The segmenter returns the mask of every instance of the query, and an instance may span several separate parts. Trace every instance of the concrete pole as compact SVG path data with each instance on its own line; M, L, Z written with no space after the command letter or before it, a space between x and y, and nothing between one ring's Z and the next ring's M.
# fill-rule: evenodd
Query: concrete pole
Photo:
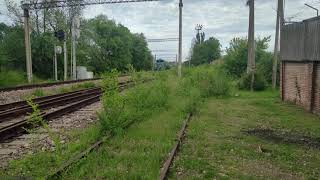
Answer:
M181 71L182 67L182 14L183 4L182 0L180 0L179 5L179 47L178 62L178 76L181 77L182 75Z
M73 45L73 52L72 50L73 56L72 54L73 58L73 80L77 80L77 76L76 72L77 74L76 67L76 43L75 36L72 43Z
M72 37L71 35L71 40L70 55L70 78L73 79L73 50L72 52L73 48L72 40L73 42Z
M254 0L249 0L249 6L250 10L249 15L249 23L248 40L248 61L247 72L249 73L253 72L253 71L255 67L255 42L254 38L255 32L254 27Z
M66 40L64 40L64 81L68 80L67 79L68 68L67 53L67 47Z
M27 75L28 83L32 83L33 76L32 71L32 61L31 50L30 33L29 13L29 11L28 9L24 9L24 23L25 41L26 59L26 65Z
M278 0L277 12L276 27L275 43L274 50L274 57L273 66L272 81L272 85L273 89L276 89L277 81L277 75L278 65L278 61L279 53L278 55L279 50L280 40L280 19L281 3L283 8L283 0Z
M57 68L57 58L56 49L56 45L54 45L54 77L55 81L58 81Z
M255 90L254 89L255 75L255 53L255 32L254 19L255 21L254 15L255 17L254 8L254 0L249 0L249 6L250 10L249 15L249 22L248 41L248 60L247 73L250 74L251 74L251 91Z
M153 71L155 71L156 62L157 58L156 53L154 56L153 67Z

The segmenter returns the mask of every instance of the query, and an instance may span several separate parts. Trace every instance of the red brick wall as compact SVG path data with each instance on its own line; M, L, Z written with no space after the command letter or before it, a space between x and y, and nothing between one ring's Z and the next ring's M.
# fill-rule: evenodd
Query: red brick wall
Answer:
M311 110L311 104L310 99L311 99L312 71L312 63L289 62L285 62L284 70L283 85L283 99L286 101L292 102L302 106L307 110Z
M315 80L314 97L314 112L320 114L320 63L318 63L317 65L316 63L316 68L315 68L316 70L315 75L316 79Z

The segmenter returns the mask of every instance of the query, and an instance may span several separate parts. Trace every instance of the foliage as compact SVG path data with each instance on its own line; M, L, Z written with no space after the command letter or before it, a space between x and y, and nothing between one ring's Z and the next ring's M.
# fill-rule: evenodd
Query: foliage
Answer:
M40 88L36 89L32 92L32 96L40 97L45 96L45 94L43 90L44 89L38 89Z
M202 43L198 43L194 44L191 57L191 64L196 66L199 65L204 64L208 64L215 60L219 59L221 56L221 45L218 39L214 38L215 37L210 37L210 38Z
M148 47L145 36L142 34L133 34L132 38L133 38L132 57L132 62L133 66L137 71L146 70L151 70L153 65L153 57L150 51L147 47Z
M83 20L82 24L84 29L87 29L83 32L79 42L79 48L78 52L80 64L90 67L94 72L100 73L114 69L118 69L120 71L125 71L128 64L132 64L135 69L139 71L142 70L150 70L152 67L152 58L151 53L147 47L147 43L145 38L143 34L132 34L129 29L120 24L116 24L116 22L112 20L109 20L105 15L101 15L89 20Z
M222 70L216 69L212 66L203 66L198 68L192 69L190 69L188 74L185 74L185 76L182 80L180 85L182 94L187 95L188 95L189 91L189 89L196 88L200 91L202 97L207 98L207 97L211 97L228 96L231 90L231 86L227 77L227 76Z
M267 83L263 75L259 73L256 73L254 77L255 80L253 86L253 90L257 91L261 91L266 89L267 85ZM240 79L238 83L238 85L239 89L244 90L250 90L251 88L252 74L250 74L244 73L242 77Z
M3 23L0 23L0 50L1 54L0 55L0 70L3 71L3 70L10 71L10 70L21 71L25 68L25 62L24 64L25 59L24 38L24 32L21 26L8 26Z
M224 58L224 65L223 65L226 70L232 77L236 78L240 77L246 72L247 66L248 50L247 43L247 39L245 38L235 38L230 42L230 46L226 49L226 54ZM267 53L268 45L269 41L270 43L270 37L264 37L266 38L258 39L256 41L256 45L255 56L257 71L266 79L268 83L270 83L272 79L272 61L273 57L272 53L268 52Z
M198 111L200 105L205 98L214 97L226 97L230 95L231 90L231 86L230 81L227 77L226 73L219 69L215 68L211 66L202 66L197 68L189 69L184 69L184 75L183 79L179 82L178 95L184 97L187 101L184 111L187 113L194 113Z
M29 114L28 118L27 120L29 125L30 123L32 129L33 128L34 128L40 125L42 126L46 126L46 124L43 119L41 113L41 112L38 105L34 103L33 102L31 98L27 100L28 105L32 108L32 113ZM31 129L27 131L29 131L29 132L33 130Z
M25 83L25 79L23 75L23 73L16 71L3 71L1 72L0 73L0 87L7 87Z
M87 66L89 70L93 71L97 74L117 68L121 71L125 71L128 64L132 64L134 68L139 71L144 70L150 70L152 67L152 56L147 44L146 40L143 34L132 34L129 29L109 19L105 16L101 15L89 20L82 20L81 25L81 34L77 48L77 53L78 65ZM52 77L53 73L53 65L52 60L54 52L54 45L63 46L63 42L58 41L53 35L56 30L63 30L66 34L67 47L69 59L71 54L69 48L71 44L70 39L70 21L68 16L73 16L64 10L60 9L40 11L36 10L31 19L32 23L31 35L32 49L33 71L34 75L43 79L48 79ZM11 70L20 71L25 75L25 56L24 33L22 24L18 23L11 25L0 23L0 71L9 71ZM58 63L58 78L63 77L63 54L57 55ZM7 4L14 15L16 10L14 2Z
M101 126L101 132L104 133L115 133L120 130L123 126L123 123L125 123L125 121L123 117L124 105L124 100L123 96L120 95L118 87L118 73L116 70L112 70L112 72L104 74L102 83L103 93L102 101L103 107L103 112L99 113L99 118Z
M149 83L147 85L136 83L137 85L124 94L120 94L118 90L118 72L114 70L112 72L107 74L103 76L103 85L104 93L102 98L103 106L103 111L99 113L99 117L101 128L102 133L107 133L116 134L120 132L131 124L135 122L143 121L146 118L151 116L155 112L161 109L165 108L168 101L168 87L163 81L159 79ZM134 80L141 83L141 80Z
M60 139L59 135L52 131L48 125L44 120L41 112L38 105L33 102L31 98L29 98L28 100L27 98L27 103L32 109L32 113L30 113L28 117L27 122L30 126L29 128L23 128L29 133L30 133L34 132L36 127L40 126L44 128L47 132L48 133L51 140L53 140L55 146L57 151L61 156L61 146Z

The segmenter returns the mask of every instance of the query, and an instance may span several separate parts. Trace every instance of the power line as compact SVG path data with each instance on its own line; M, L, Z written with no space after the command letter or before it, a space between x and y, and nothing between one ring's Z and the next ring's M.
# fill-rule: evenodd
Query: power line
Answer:
M156 42L171 42L180 40L177 38L162 38L160 39L147 39L147 42L153 43Z
M58 0L56 1L45 1L34 3L30 2L26 3L22 3L22 8L25 9L31 10L40 9L57 8L70 7L74 7L91 5L104 4L108 4L127 3L139 2L154 1L160 1L158 0Z

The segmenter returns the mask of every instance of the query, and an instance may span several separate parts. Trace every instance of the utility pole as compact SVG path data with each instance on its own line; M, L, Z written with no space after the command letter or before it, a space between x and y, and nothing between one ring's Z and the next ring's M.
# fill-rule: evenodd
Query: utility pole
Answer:
M28 83L31 83L33 78L32 69L32 61L31 50L30 33L30 29L29 14L29 10L27 8L23 7L24 15L24 26L25 38L25 42L26 60L26 65L27 75Z
M178 67L178 76L181 77L182 75L181 71L182 67L182 14L183 4L182 0L180 0L179 5L179 55L178 55L179 57L178 62L179 60Z
M154 56L153 67L153 71L155 71L156 62L157 58L157 57L156 53Z
M76 20L75 15L72 20L72 74L73 80L76 80L77 78L77 71L76 66L77 68L76 57L76 42L77 38L79 35L78 29L80 24L79 19L77 19Z
M254 0L248 0L247 4L249 5L249 22L248 41L248 60L247 73L251 74L252 75L251 82L251 90L252 92L254 87L253 87L255 79L255 41L254 37L255 33L254 26L254 19L255 21L254 14Z
M67 53L67 49L66 38L64 41L64 46L63 44L64 48L63 52L64 50L64 81L66 81L68 77L68 68Z
M54 64L53 62L54 66L54 77L55 81L58 81L57 68L57 47L58 46L54 45Z
M277 14L276 25L275 45L274 50L274 57L273 66L272 81L272 85L273 89L276 89L277 81L277 73L278 69L279 55L280 36L281 32L281 28L279 27L283 25L283 0L278 0ZM282 22L280 25L280 21Z

